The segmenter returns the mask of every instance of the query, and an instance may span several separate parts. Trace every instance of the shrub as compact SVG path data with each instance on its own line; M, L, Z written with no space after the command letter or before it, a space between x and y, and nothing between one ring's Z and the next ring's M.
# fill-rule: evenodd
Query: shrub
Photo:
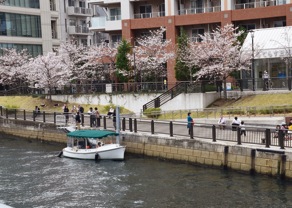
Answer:
M161 109L159 108L148 108L150 109L146 109L144 112L144 115L149 118L158 118L161 114Z

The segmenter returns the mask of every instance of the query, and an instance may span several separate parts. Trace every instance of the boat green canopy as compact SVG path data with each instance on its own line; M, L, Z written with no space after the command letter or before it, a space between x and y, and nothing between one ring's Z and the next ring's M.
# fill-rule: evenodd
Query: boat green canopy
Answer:
M78 131L74 131L67 134L68 137L79 138L91 138L100 139L104 137L111 136L115 136L119 135L119 134L113 131L101 130L76 130Z

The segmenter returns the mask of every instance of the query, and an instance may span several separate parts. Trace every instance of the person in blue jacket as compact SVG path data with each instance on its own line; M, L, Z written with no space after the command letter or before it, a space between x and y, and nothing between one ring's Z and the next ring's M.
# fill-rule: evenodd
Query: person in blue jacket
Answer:
M194 122L193 123L193 118L191 116L191 112L189 112L187 118L187 122L188 122L187 126L189 135L190 135L191 124L192 126Z

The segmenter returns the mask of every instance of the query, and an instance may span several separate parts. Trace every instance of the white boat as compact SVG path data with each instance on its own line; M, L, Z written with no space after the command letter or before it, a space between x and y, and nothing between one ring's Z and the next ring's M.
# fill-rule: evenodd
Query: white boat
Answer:
M97 160L102 159L123 160L126 147L119 144L120 143L110 144L104 144L101 139L110 136L119 136L119 134L115 132L111 131L103 130L75 130L77 131L69 132L67 135L68 138L67 147L60 152L59 156L63 155L64 157L80 159L90 159Z

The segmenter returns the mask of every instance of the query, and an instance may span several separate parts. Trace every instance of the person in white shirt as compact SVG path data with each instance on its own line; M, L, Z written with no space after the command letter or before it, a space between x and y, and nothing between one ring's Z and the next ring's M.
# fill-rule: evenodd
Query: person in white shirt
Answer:
M219 127L219 128L225 130L226 124L226 120L222 115L218 121Z
M236 131L237 130L237 126L238 128L241 122L237 117L235 117L232 122L232 131Z

